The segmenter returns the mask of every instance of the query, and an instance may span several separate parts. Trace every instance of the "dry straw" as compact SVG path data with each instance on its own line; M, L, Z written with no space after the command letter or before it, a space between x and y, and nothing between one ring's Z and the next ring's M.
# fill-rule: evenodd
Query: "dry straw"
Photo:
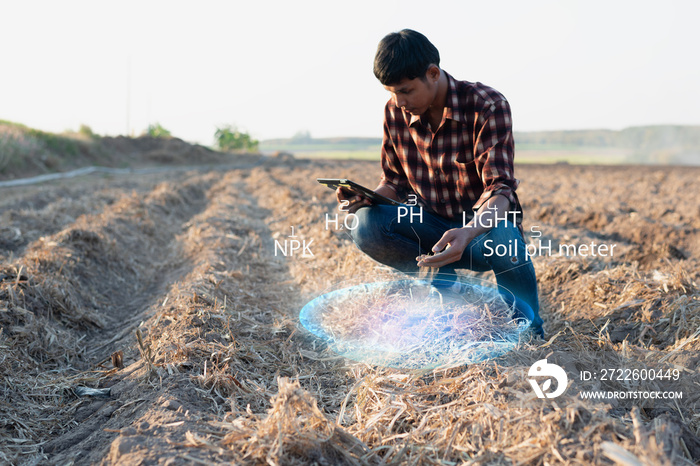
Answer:
M405 279L400 280L369 283L328 293L307 304L302 311L302 319L310 329L327 340L334 351L356 360L403 369L429 370L438 367L444 368L471 363L499 355L515 346L526 323L519 323L513 320L514 307L506 303L494 288L471 284L455 284L463 289L433 286L428 279Z
M700 350L700 294L692 274L698 261L659 258L650 268L635 262L545 257L536 259L548 341L520 341L518 349L488 362L421 373L377 367L340 358L326 344L297 326L298 309L334 283L355 276L366 282L392 280L392 275L355 250L344 231L325 231L323 215L336 209L328 191L311 181L332 171L368 185L368 165L344 162L303 164L193 177L190 183L168 184L113 202L105 211L61 227L2 264L0 271L0 369L2 377L0 461L47 460L41 453L44 443L73 428L73 416L81 401L67 392L76 384L99 388L122 376L107 368L93 371L85 362L105 359L125 341L124 363L140 380L140 390L119 400L121 408L109 421L112 434L93 438L96 451L109 451L109 442L127 435L130 427L165 416L159 396L186 398L193 387L196 399L183 401L197 421L169 424L167 434L177 439L147 453L197 462L285 465L328 464L597 464L692 464L700 459L697 390L681 403L638 409L580 399L571 391L549 402L536 398L526 377L530 365L555 351L596 353L613 365L626 358L655 367L681 367L690 378L698 369L686 352ZM283 238L293 224L299 239L313 239L314 258L275 258L273 235ZM159 379L148 383L148 363L139 358L134 332L136 325ZM138 318L117 326L104 310L115 312L113 297ZM124 332L128 340L118 338L91 357L85 343L100 335L103 343ZM585 229L551 224L552 235L585 234ZM574 167L550 167L551 179L565 179ZM379 317L367 307L355 312L374 327ZM163 434L162 426L154 425L141 434L152 440ZM89 462L120 463L119 451L109 458L90 457ZM342 328L346 335L365 335L351 324ZM590 365L602 362L587 358L579 363ZM99 326L112 330L107 338Z

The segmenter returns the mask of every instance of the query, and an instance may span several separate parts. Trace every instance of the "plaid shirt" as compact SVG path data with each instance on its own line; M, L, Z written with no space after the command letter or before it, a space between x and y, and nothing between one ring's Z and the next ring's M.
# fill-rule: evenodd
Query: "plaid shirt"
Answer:
M447 219L460 219L465 211L469 219L492 195L501 194L510 200L511 210L522 211L515 191L519 182L514 177L514 146L510 107L504 96L497 91L482 84L456 80L448 74L448 90L441 124L433 135L425 117L412 115L395 106L391 100L386 104L381 161L383 172L381 185L388 185L404 200L408 194L416 194L418 203ZM521 224L522 214L518 213L516 223Z

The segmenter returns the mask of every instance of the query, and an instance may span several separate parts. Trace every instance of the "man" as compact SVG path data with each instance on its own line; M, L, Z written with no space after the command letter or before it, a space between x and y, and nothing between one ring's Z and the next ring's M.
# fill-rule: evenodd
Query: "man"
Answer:
M526 253L521 224L522 218L521 207L515 192L518 184L513 171L514 144L509 103L499 92L482 84L456 80L440 68L438 50L420 33L406 29L387 35L379 44L374 63L374 74L392 96L385 108L384 131L381 155L382 179L376 191L388 198L416 205L410 215L400 218L396 207L373 205L370 200L339 188L337 192L338 201L346 203L349 211L359 216L359 226L352 231L353 240L360 249L375 260L404 272L416 272L421 267L440 268L438 283L457 283L456 268L465 268L477 271L493 270L500 290L506 289L525 304L519 312L531 320L533 332L543 337L534 267Z

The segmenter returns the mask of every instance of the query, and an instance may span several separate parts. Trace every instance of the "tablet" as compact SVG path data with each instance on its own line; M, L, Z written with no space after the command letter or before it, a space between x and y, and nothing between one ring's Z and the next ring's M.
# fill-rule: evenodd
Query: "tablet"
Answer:
M357 194L369 198L374 204L380 204L396 206L403 206L400 202L395 201L379 194L374 191L367 188L347 179L335 179L317 178L318 182L327 186L330 188L335 190L340 187Z

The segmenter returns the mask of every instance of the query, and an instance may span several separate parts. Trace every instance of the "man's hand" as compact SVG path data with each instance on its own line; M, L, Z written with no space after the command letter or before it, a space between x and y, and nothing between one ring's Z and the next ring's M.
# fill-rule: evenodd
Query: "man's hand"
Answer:
M463 228L457 228L446 231L438 242L433 246L432 251L437 254L430 256L424 255L416 258L419 267L433 267L438 268L460 260L465 249L474 237L473 231Z
M350 213L355 213L359 208L371 205L371 200L358 194L340 187L336 191L336 196L339 204L344 207L341 209Z
M433 246L432 251L437 254L430 256L424 255L416 258L419 266L440 267L460 260L464 251L470 242L478 236L489 231L496 223L496 219L503 218L510 205L509 200L500 193L489 198L479 209L474 217L465 227L448 230L437 243Z

